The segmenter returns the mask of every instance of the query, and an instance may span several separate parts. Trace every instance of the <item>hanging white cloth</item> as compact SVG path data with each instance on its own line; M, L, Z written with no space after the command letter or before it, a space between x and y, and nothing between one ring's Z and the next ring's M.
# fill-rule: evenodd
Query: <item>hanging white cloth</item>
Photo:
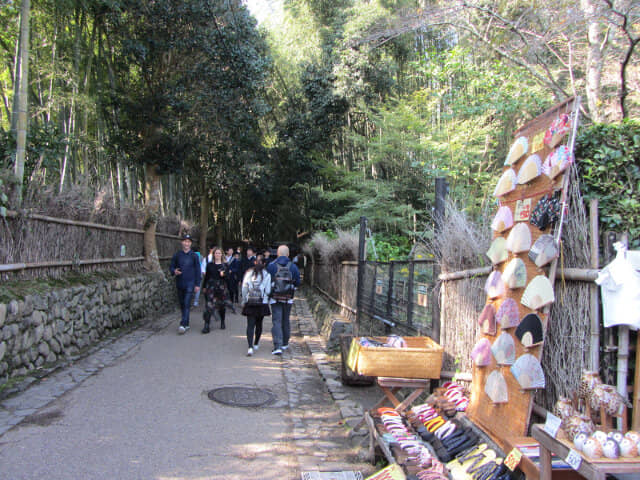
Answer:
M627 252L625 244L618 242L613 245L617 252L616 257L611 263L601 270L595 282L601 287L601 292L603 308L603 320L605 328L617 325L627 325L636 330L640 329L640 272L636 269L640 266L635 266L631 259L637 258L636 252Z

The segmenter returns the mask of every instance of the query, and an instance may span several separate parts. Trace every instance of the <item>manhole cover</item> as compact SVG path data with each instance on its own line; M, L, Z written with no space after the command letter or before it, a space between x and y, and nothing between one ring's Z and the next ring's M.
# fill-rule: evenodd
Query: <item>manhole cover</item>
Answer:
M267 405L275 402L276 398L275 394L266 389L247 387L221 387L208 392L208 398L219 403L230 406L249 407L258 407Z

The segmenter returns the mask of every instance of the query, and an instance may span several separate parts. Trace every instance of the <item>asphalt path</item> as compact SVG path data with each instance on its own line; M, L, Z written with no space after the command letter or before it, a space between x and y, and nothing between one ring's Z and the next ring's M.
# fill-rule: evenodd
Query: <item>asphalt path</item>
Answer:
M45 479L50 480L97 479L155 479L159 480L192 479L261 480L298 478L299 474L290 440L292 424L288 414L286 387L281 358L271 355L270 318L265 318L265 330L259 351L252 357L246 357L245 317L229 313L226 330L220 330L218 323L209 335L199 333L202 323L200 311L191 311L191 330L184 335L177 335L178 315L174 314L153 321L157 332L143 340L111 364L99 369L81 383L38 410L0 437L0 479ZM224 386L245 386L269 389L278 399L269 406L257 408L231 407L211 401L206 392Z

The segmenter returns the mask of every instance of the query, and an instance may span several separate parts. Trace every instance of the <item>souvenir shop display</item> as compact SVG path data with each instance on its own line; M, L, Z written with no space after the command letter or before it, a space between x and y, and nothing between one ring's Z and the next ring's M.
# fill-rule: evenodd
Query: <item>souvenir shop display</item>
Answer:
M489 312L495 311L495 320L500 329L497 338L489 334L489 329L481 328L472 353L473 363L472 393L467 413L472 422L511 449L510 438L521 438L528 433L533 392L547 386L546 373L540 363L549 317L549 307L555 300L554 284L555 266L560 255L561 221L566 204L569 177L565 174L573 163L573 144L580 103L572 99L549 110L517 131L494 191L497 206L491 226L493 238L487 255L494 266L483 288L487 298L479 322L482 327L489 324ZM590 434L587 421L575 412L572 420L567 420L578 433ZM607 445L607 453L615 456L615 447ZM492 356L489 360L486 351L489 342ZM535 468L529 461L526 468ZM496 422L498 417L507 421Z

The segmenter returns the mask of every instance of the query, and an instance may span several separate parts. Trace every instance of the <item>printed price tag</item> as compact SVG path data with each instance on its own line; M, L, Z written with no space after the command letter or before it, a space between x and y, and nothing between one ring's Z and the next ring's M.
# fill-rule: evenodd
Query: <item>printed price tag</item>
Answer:
M534 153L540 150L544 147L544 139L545 131L542 131L534 136L532 139L530 153Z
M532 208L532 198L522 200L518 200L516 203L515 211L514 215L514 219L516 222L521 221L528 221L531 215Z
M559 429L561 425L561 419L552 414L549 411L547 414L546 421L544 425L544 431L554 438L555 438Z
M571 466L574 470L578 470L581 464L582 458L580 454L571 448L565 460L566 463Z
M512 450L505 459L504 463L512 472L516 469L520 462L523 454L518 448L513 448Z

